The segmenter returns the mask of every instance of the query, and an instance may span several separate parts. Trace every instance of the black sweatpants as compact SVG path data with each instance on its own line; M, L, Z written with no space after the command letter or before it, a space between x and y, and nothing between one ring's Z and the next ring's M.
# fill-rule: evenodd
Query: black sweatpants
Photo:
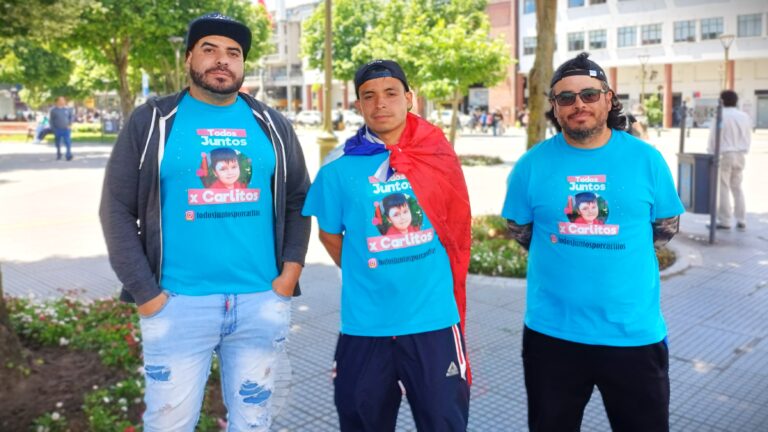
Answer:
M416 334L392 337L371 337L340 334L337 345L335 359L334 397L342 432L390 432L395 430L402 393L398 380L402 383L412 411L417 429L421 432L463 432L467 429L470 393L466 377L466 363L463 337L458 324L444 329Z
M583 413L595 386L599 388L613 432L667 432L669 428L669 407L670 389L668 371L668 352L665 340L653 344L633 347L622 347L580 344L544 335L525 327L523 334L523 348L522 353L528 402L529 429L533 432L567 432L580 430Z

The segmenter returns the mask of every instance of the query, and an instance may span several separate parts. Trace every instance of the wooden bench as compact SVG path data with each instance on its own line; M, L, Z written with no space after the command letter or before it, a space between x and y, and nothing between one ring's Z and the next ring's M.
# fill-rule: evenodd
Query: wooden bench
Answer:
M35 127L35 123L23 122L0 122L0 136L20 135L24 134L26 137L25 141L29 141L30 139L34 139Z

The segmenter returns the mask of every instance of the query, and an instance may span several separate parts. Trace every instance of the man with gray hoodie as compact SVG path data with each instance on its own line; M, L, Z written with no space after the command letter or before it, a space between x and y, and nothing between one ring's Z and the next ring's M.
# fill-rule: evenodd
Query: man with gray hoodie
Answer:
M186 63L191 86L180 93L150 101L135 110L119 136L107 167L100 212L112 267L123 284L121 299L137 303L143 339L144 371L146 383L144 425L146 431L193 431L198 418L213 352L217 352L221 367L223 398L228 410L229 430L267 431L271 423L271 404L277 359L286 341L290 318L290 298L299 293L298 280L305 258L311 221L300 214L310 182L299 142L289 123L276 111L238 90L242 87L245 60L251 44L251 32L244 24L220 14L208 14L193 20L188 29Z

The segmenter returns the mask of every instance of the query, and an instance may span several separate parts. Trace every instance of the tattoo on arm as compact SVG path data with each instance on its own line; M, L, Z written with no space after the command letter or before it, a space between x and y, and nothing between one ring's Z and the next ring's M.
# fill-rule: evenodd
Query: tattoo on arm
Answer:
M673 216L675 217L657 219L652 223L653 231L653 239L655 247L659 247L664 245L670 241L679 231L679 216Z
M524 225L520 225L515 222L511 220L507 220L507 224L509 236L516 241L526 250L528 250L531 242L532 232L532 222Z

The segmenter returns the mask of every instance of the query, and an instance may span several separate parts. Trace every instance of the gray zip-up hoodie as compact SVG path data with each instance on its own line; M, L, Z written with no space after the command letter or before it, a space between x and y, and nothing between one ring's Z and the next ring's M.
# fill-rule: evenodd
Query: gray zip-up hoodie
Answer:
M135 110L119 135L107 165L99 214L112 268L123 285L121 300L143 304L160 294L162 290L159 284L162 266L162 240L159 172L164 150L180 101L188 90L177 94L149 101ZM275 254L279 272L286 261L304 264L311 227L311 218L302 216L301 212L310 182L300 144L291 125L281 114L246 94L240 93L240 97L248 103L258 124L272 143L276 160L275 171L272 178ZM297 285L295 295L301 293Z

